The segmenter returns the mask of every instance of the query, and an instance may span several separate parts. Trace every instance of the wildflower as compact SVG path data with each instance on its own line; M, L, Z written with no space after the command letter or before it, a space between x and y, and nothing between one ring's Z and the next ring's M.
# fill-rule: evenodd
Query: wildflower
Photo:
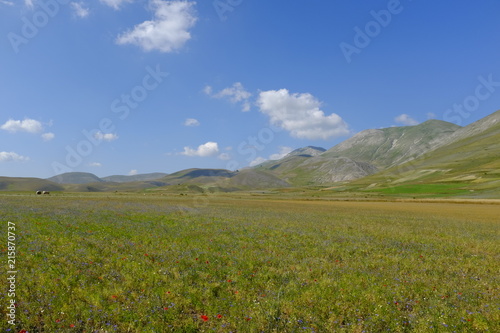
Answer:
M76 326L73 324L70 325L71 329L72 328Z
M167 307L162 308L165 310L166 310L170 309Z
M207 321L209 320L209 317L205 315L201 315L201 319L206 322Z
M221 319L223 317L221 316L223 315L219 314L218 313L217 318Z

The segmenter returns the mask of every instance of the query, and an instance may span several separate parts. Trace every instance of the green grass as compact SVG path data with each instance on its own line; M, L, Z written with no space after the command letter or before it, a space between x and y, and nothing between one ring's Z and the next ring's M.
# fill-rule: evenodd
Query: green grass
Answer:
M448 197L461 195L470 193L468 189L464 189L468 184L459 183L443 184L408 184L384 188L380 188L364 190L367 192L373 192L380 193L393 196L398 196L405 197L403 196L420 197L432 198L435 197Z
M0 320L0 328L36 332L383 332L480 332L500 330L498 265L499 257L499 223L492 219L499 206L481 205L316 202L290 201L273 198L251 200L232 197L197 197L87 194L46 197L24 196L0 196L0 210L6 235L7 221L16 222L18 283L17 287L18 323L15 328ZM6 281L2 279L0 298L2 317L6 317Z

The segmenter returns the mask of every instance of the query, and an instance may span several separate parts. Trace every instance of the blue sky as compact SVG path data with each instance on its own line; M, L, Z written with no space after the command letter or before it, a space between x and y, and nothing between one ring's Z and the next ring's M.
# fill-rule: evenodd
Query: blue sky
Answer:
M47 178L61 172L78 171L91 172L99 176L155 172L173 172L191 167L239 169L269 159L276 159L293 149L310 145L329 148L364 129L418 124L431 118L467 125L500 109L500 4L496 0L462 1L387 0L383 1L318 1L218 0L212 1L114 0L71 1L65 0L0 0L0 176Z

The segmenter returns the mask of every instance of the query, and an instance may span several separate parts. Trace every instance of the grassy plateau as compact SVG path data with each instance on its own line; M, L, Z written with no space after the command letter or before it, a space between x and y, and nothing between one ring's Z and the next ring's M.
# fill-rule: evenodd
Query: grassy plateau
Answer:
M4 237L1 247L5 277L7 273L7 222L15 222L16 244L16 325L7 323L8 283L3 277L0 284L1 332L8 332L232 332L500 332L499 265L500 205L487 203L416 202L355 202L288 198L278 195L215 195L71 194L56 194L45 196L18 194L0 194L0 217Z

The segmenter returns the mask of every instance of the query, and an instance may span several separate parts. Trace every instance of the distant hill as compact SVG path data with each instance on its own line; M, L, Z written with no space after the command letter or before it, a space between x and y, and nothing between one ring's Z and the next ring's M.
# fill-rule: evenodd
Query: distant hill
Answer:
M122 183L138 181L147 181L156 180L164 177L168 175L169 174L163 173L148 173L148 174L126 175L114 175L100 178L103 180L107 182L115 182Z
M75 172L62 174L48 179L0 177L0 191L34 191L38 190L55 191L97 192L126 191L154 191L174 193L194 193L223 192L283 188L293 186L339 184L335 186L335 191L360 191L398 194L402 185L408 195L414 191L426 192L425 186L437 184L440 189L454 188L454 195L464 195L490 197L500 197L500 110L465 127L437 120L430 120L419 125L365 130L329 149L310 146L297 149L278 160L267 161L257 166L236 171L221 169L186 169L171 174L155 173L130 176L112 176L100 178L91 173Z
M160 180L171 185L196 185L203 189L216 188L222 191L229 191L255 189L286 187L290 186L287 182L270 173L251 169L247 169L239 171L232 171L221 169L187 169L168 175Z
M53 182L47 180L36 178L20 178L4 177L0 177L0 191L40 191L61 191L65 188Z
M47 180L60 184L85 184L103 182L105 181L91 173L77 172L72 172L68 173L64 173L47 179Z

